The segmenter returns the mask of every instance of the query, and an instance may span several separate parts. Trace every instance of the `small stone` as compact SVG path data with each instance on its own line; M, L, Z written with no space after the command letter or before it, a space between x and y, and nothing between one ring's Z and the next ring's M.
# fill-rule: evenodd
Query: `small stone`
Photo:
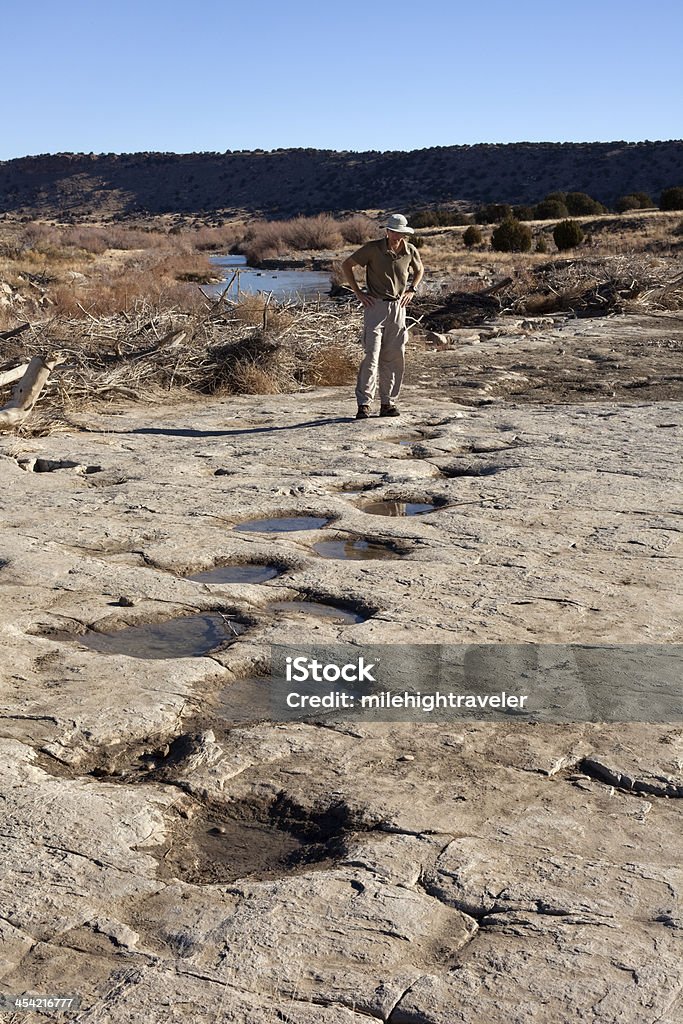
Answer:
M405 754L400 756L397 760L401 762L407 762L414 761L415 759L414 755L409 754Z

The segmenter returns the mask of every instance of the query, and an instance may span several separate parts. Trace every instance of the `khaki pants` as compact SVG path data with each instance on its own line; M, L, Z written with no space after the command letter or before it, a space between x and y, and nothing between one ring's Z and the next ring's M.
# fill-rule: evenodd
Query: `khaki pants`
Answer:
M406 325L406 310L399 302L375 299L373 305L364 309L364 327L363 342L365 354L359 369L356 390L357 405L369 404L373 401L378 385L381 405L393 405L399 397L403 377L405 361L404 356L408 333Z

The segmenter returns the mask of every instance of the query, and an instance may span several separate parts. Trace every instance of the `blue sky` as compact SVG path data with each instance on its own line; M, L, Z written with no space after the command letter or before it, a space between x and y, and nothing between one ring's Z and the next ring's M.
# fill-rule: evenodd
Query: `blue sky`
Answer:
M190 151L292 147L310 147L343 150L405 150L480 142L656 140L683 136L683 4L676 0L636 4L627 0L480 2L399 2L378 4L348 0L344 3L205 0L200 4L153 0L115 0L104 6L93 0L37 0L29 5L14 1L3 8L3 122L0 134L0 159L54 152Z

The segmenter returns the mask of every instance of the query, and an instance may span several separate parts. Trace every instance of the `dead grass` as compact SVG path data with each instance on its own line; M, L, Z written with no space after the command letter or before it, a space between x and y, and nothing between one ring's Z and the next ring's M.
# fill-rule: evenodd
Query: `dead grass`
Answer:
M517 277L503 293L502 301L510 311L533 315L570 311L577 315L596 316L622 312L673 311L683 309L683 261L679 258L658 256L648 253L632 253L597 258L559 259L546 263Z
M6 343L7 368L29 359L33 354L59 352L65 361L52 374L38 406L43 419L30 418L27 429L42 429L48 420L52 432L61 419L94 404L122 400L165 401L170 390L191 394L251 393L266 394L299 390L303 386L348 383L354 379L359 352L360 311L349 306L321 310L304 304L261 305L259 323L253 296L247 296L244 302L205 302L200 312L159 308L144 302L127 313L73 318L62 316L37 323ZM273 314L263 326L263 310ZM8 386L0 404L10 395Z
M74 251L86 252L99 256L108 249L120 249L124 250L162 248L166 243L166 233L155 229L146 230L124 225L61 225L36 221L28 224L17 226L14 239L15 248L24 253L31 250L37 253L47 254L52 258L60 254L63 259L73 258Z
M86 317L95 318L119 314L135 315L139 309L150 305L159 313L181 307L186 309L201 308L201 298L196 285L180 281L175 275L167 276L152 269L132 275L125 270L107 275L99 275L90 281L57 285L50 290L48 307L54 316L70 318Z
M237 361L232 368L230 384L230 390L235 393L242 394L270 394L279 393L282 389L276 375L263 368L254 362L246 361Z
M182 230L178 236L198 251L203 252L207 251L228 253L234 251L244 237L244 230L241 226L227 225L221 227L203 227L192 230Z
M317 386L337 386L355 383L358 370L358 357L349 347L336 344L331 344L317 351L316 360L307 368L305 383Z
M8 327L24 318L32 318L49 311L55 316L86 317L111 315L118 312L131 313L142 303L152 303L161 310L183 306L191 310L199 307L203 301L196 285L216 279L206 253L200 253L184 240L123 228L110 229L104 234L90 232L90 250L83 247L82 229L57 229L50 225L20 225L12 236L5 228L0 240L0 324ZM115 244L129 243L137 246L142 239L154 241L145 248L109 248ZM167 239L166 246L159 244L162 237ZM99 252L104 239L108 247ZM79 247L72 246L70 242L79 242Z
M259 293L255 294L243 293L240 298L239 302L232 306L231 313L236 321L247 326L259 327L264 330L279 331L286 329L291 321L287 304L280 304L272 301L270 296Z
M141 316L162 318L180 311L189 316L202 316L208 305L198 286L213 277L207 253L211 250L229 251L241 246L253 263L265 257L314 251L320 246L342 253L381 233L376 220L360 214L342 220L324 216L286 221L225 224L221 227L193 227L161 219L152 226L112 224L62 225L47 223L0 222L0 330L7 331L24 322L42 322L48 317L89 322L121 315L132 323ZM549 239L548 253L508 254L490 250L491 227L483 226L483 244L468 251L461 240L465 227L432 228L419 233L424 241L421 253L435 293L476 293L509 276L515 281L513 299L528 315L574 308L577 299L594 284L605 283L619 259L640 256L672 261L681 252L680 213L638 212L579 219L589 234L588 243L567 255L569 260L589 268L572 282L558 280L554 296L552 282L544 281L542 268L554 261L559 267L564 257L555 257L551 222L530 222L535 238ZM231 322L276 333L290 331L293 316L287 304L271 303L267 296L247 296L231 310ZM638 281L645 290L667 277L661 262L655 270L639 271ZM332 285L342 285L338 262L332 273ZM679 301L669 294L668 303Z
M378 232L378 228L376 222L364 214L357 214L343 220L339 223L339 227L343 240L349 244L360 245L366 241L377 236Z
M328 215L321 214L315 217L298 217L288 222L285 237L293 249L300 251L323 250L337 250L344 242L338 222Z
M329 251L339 251L346 244L359 244L379 233L375 223L363 215L356 215L340 221L322 213L315 217L298 217L290 220L257 222L248 228L240 248L251 265L260 265L263 261L294 252Z

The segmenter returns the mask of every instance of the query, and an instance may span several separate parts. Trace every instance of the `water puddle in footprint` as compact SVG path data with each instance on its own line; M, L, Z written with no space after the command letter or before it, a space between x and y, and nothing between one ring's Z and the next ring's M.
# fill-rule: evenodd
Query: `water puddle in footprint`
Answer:
M191 575L185 578L191 581L219 584L239 583L244 584L259 584L276 577L280 574L280 570L271 565L257 564L234 564L220 566Z
M345 625L364 622L368 616L348 609L328 604L313 601L297 600L286 600L271 603L267 606L270 611L280 612L291 615L321 618L333 624Z
M364 506L361 510L367 514L399 517L419 515L434 511L437 507L432 503L423 503L382 500L370 503Z
M271 518L249 520L235 526L234 530L238 532L263 532L267 533L286 532L320 529L329 523L330 519L326 517L298 516Z
M90 630L80 637L69 637L86 647L104 654L113 655L119 654L142 659L169 659L185 657L201 657L233 642L247 629L246 625L228 618L219 613L207 613L168 620L160 623L127 627L110 633L101 633Z
M320 556L324 558L343 560L390 560L400 558L402 554L389 543L378 541L372 541L357 538L353 539L341 539L320 541L313 545L313 550Z

